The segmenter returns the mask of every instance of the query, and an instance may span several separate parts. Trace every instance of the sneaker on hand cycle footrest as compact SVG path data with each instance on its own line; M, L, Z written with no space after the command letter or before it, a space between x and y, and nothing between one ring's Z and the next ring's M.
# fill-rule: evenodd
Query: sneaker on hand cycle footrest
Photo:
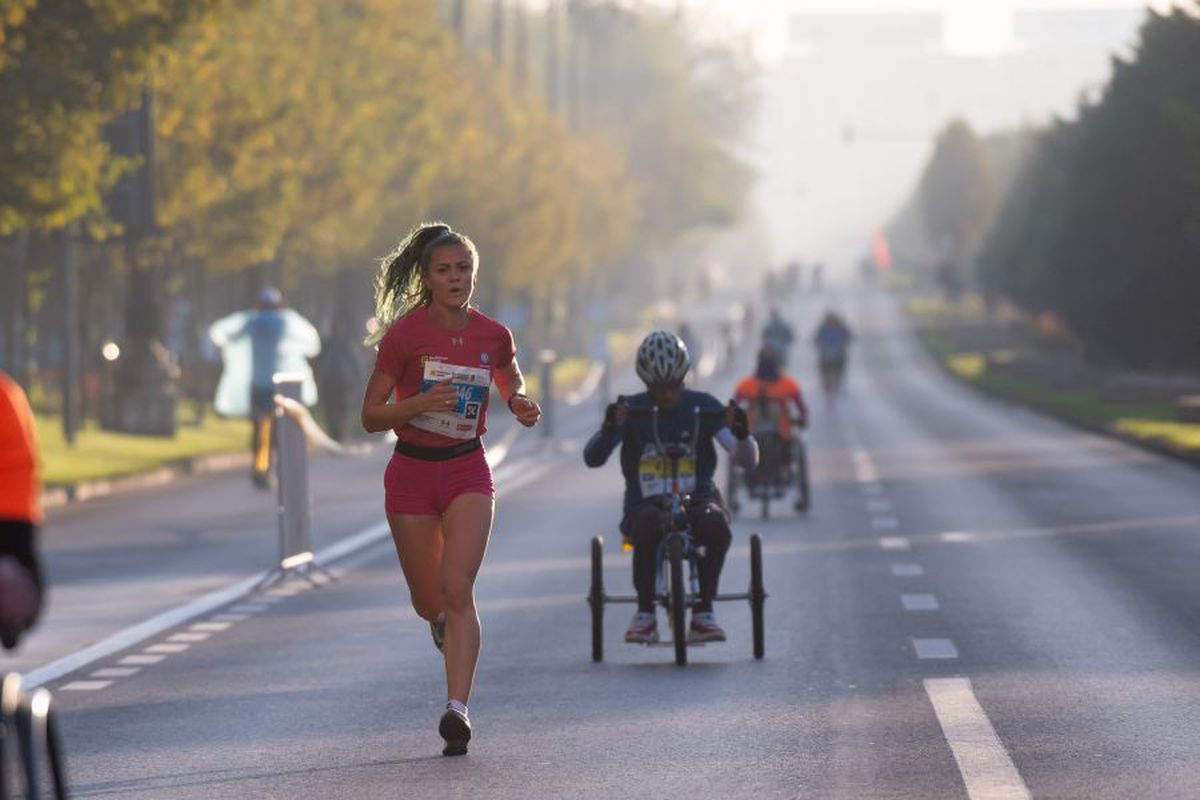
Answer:
M657 642L659 637L657 631L656 614L647 612L637 612L625 633L625 643L653 644Z
M689 642L726 642L726 633L716 622L714 612L693 612L691 619L688 635Z

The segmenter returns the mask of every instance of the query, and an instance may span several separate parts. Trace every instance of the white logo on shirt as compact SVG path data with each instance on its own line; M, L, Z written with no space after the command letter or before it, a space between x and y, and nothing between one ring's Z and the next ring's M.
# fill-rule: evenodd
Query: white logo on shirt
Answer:
M485 352L480 354L480 359L481 363L485 364L489 364L489 354Z

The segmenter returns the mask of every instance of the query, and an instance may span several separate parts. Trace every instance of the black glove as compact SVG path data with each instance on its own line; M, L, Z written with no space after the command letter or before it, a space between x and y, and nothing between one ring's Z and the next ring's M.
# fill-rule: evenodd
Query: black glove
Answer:
M615 420L617 408L617 403L613 402L608 404L606 407L604 416L603 427L607 430L612 431L616 426L616 422Z
M733 410L733 418L730 426L730 430L738 441L745 440L749 435L749 421L745 410L732 401L730 405Z

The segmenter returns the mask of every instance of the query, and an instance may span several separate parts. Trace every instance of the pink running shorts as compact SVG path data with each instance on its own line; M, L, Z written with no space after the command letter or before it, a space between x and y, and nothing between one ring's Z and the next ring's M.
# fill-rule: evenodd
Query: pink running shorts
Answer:
M418 459L395 452L386 468L384 478L386 513L393 514L424 515L441 516L456 497L462 494L475 493L494 497L494 486L491 472L482 447L463 455L442 461L430 461Z

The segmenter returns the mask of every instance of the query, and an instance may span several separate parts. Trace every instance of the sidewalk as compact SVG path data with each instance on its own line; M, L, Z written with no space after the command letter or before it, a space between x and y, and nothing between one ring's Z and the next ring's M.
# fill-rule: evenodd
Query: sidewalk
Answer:
M1076 351L1061 340L1038 336L1031 324L1023 320L993 321L986 318L981 308L967 304L952 308L939 301L912 298L904 305L918 335L938 363L952 375L986 394L1036 410L1069 423L1200 467L1200 424L1182 422L1176 417L1180 398L1200 395L1200 375L1166 374L1100 367L1086 363Z

